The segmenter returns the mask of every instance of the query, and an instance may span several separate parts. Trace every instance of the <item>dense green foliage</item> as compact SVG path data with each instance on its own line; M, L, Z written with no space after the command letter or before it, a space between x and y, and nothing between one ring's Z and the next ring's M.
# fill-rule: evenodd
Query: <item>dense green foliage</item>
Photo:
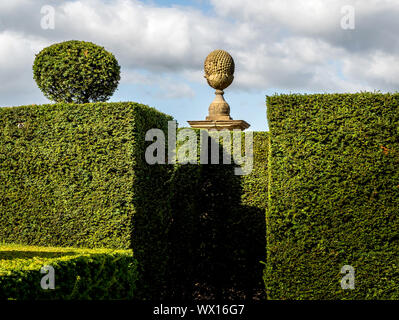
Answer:
M172 118L144 105L129 103L60 104L0 109L0 242L75 247L133 248L135 257L123 251L20 247L0 246L0 299L121 299L126 298L151 299L166 297L189 299L205 297L251 298L253 289L261 289L262 261L267 261L263 279L270 299L398 299L399 201L399 94L360 93L354 94L278 95L267 98L270 133L254 132L254 166L251 174L239 176L234 173L235 164L198 164L199 152L194 164L148 165L144 157L147 146L153 142L144 141L148 129L159 128L166 133L168 120ZM56 290L43 291L38 284L43 275L38 272L45 263L56 268ZM355 268L355 290L343 290L339 284L343 276L340 271L345 264ZM218 159L222 163L223 151Z
M143 165L145 148L143 135L148 128L165 126L169 117L147 106L131 103L99 103L81 105L65 104L0 108L0 181L0 237L1 241L39 245L126 248L131 246L131 225L133 216L140 205L146 205L148 192L145 180L157 177L156 166ZM151 191L157 195L156 187L151 184ZM140 180L139 173L144 177Z
M164 253L166 244L165 235L169 221L167 207L162 199L165 193L164 185L169 173L166 165L147 165L144 156L146 147L145 134L151 128L167 129L167 120L172 118L144 105L128 103L64 104L0 108L0 241L33 245L86 247L133 248L139 264L140 275L146 276L156 289L155 277L164 278L163 271L167 262Z
M168 199L169 191L166 187L171 175L171 167L166 164L157 164L149 165L145 158L145 151L150 142L145 141L145 136L147 131L154 128L162 130L167 137L168 122L173 118L153 109L135 108L134 125L133 149L136 155L133 162L134 187L133 200L135 211L132 228L132 247L136 258L139 262L140 275L136 297L143 299L158 299L163 295L167 280L168 264L168 236L171 220L171 214Z
M220 164L211 164L208 156L209 164L176 165L170 185L173 223L171 226L169 263L172 295L189 299L193 297L210 296L222 298L250 298L254 289L263 292L262 273L263 265L259 262L265 260L265 215L267 191L267 170L268 134L264 132L254 132L254 167L250 174L242 176L234 175L235 164L222 164L223 152L218 153ZM242 134L242 150L244 150L244 134ZM208 141L208 151L212 150ZM221 140L221 145L226 144Z
M267 98L268 116L271 139L269 199L269 208L267 216L267 266L264 277L268 296L273 299L399 299L399 268L398 263L399 241L399 94L359 93L353 94L278 95ZM340 283L344 275L339 272L344 265L351 265L355 270L355 290L342 290Z
M81 247L133 248L137 262L137 286L135 297L139 299L151 299L168 296L192 297L199 288L194 286L197 282L220 295L232 287L248 296L253 288L261 289L262 261L265 260L265 215L267 188L267 163L268 133L254 133L255 149L254 169L247 177L234 175L236 165L168 164L148 165L144 157L147 146L152 143L145 139L146 131L157 127L166 133L169 117L149 107L133 103L97 103L92 104L58 104L0 109L0 237L0 241L33 245ZM244 134L242 140L244 150Z
M137 277L136 262L133 257L131 250L90 249L62 248L40 247L29 246L9 245L2 244L0 248L0 300L59 300L78 299L82 300L121 299L133 299ZM43 266L52 266L54 270L55 289L41 289L41 279L46 275L40 272Z
M40 53L36 55L33 67L34 78L38 86L47 98L56 102L79 103L83 103L105 101L109 99L117 88L120 78L120 67L113 54L105 50L104 48L89 42L79 41L72 40L55 44L43 49Z

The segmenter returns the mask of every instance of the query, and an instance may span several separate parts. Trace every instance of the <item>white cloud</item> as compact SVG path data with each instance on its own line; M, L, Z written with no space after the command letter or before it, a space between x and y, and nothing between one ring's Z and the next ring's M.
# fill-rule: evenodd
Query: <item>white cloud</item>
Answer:
M13 102L7 97L17 97L28 92L37 95L40 91L36 88L34 83L32 67L36 51L40 48L48 44L43 40L32 37L25 37L18 33L4 31L6 32L0 32L0 76L1 80L0 93L0 97L9 104Z
M375 85L374 90L389 90L392 88L399 88L399 60L397 55L385 53L381 51L377 51L367 55L354 54L346 57L342 60L343 64L343 71L347 77L354 80L359 79L366 79L371 83Z
M70 37L76 35L83 39L89 39L97 43L102 43L117 52L121 62L128 67L136 67L157 70L173 70L197 67L205 55L212 47L212 42L217 43L221 42L221 36L215 36L211 29L217 30L222 24L213 19L206 18L199 11L175 8L159 8L151 6L145 6L137 1L120 0L111 2L97 0L85 1L66 2L59 7L57 18L57 26L65 36Z
M150 72L143 73L132 70L127 70L129 71L125 72L121 79L121 84L132 84L137 85L146 86L150 89L154 96L163 99L188 98L191 98L195 96L195 92L187 83L183 82L172 75L158 74Z
M230 90L255 90L259 92L274 89L289 91L323 91L396 90L399 84L396 76L398 72L399 44L398 28L399 0L250 0L210 0L215 9L213 14L208 16L199 10L187 7L161 7L145 4L137 0L80 0L59 2L44 0L15 0L0 2L0 80L3 84L0 90L0 106L22 91L37 99L38 92L33 82L31 68L35 53L52 43L73 39L91 41L103 46L115 54L122 67L122 82L136 85L157 87L155 94L164 98L191 97L195 94L189 82L204 83L202 67L204 59L209 52L217 48L228 50L233 56L236 62L235 80ZM55 30L44 30L40 28L41 6L47 4L54 5L56 10ZM342 16L341 7L348 4L355 6L356 20L356 30L341 30L340 23Z

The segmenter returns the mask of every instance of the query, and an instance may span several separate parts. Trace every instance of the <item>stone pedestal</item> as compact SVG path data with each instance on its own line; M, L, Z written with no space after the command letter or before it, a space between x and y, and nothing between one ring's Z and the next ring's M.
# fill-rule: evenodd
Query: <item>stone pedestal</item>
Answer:
M225 101L224 96L224 91L222 90L216 90L215 93L215 98L213 101L210 105L208 110L209 114L206 118L206 120L233 120L230 116L230 108L229 104Z
M232 131L230 130L239 129L243 131L251 126L245 121L243 120L200 120L196 121L187 121L193 129L208 129L208 130L212 129L217 130L221 130L226 129Z
M225 101L223 96L224 94L223 90L216 90L215 95L216 95L214 101L210 104L209 109L209 114L206 118L206 120L188 121L188 122L192 128L201 129L208 129L221 130L225 129L230 130L238 129L243 130L247 129L250 125L246 121L242 120L233 120L230 116L230 108L227 102Z
M246 129L250 126L245 120L233 120L230 116L230 107L224 98L224 91L232 82L234 78L234 70L235 66L233 58L231 57L229 53L223 50L213 50L207 57L204 63L205 78L210 86L215 89L215 97L209 108L209 113L205 120L192 121L188 121L191 127L196 129L221 130L225 129L230 130L238 129L242 131Z

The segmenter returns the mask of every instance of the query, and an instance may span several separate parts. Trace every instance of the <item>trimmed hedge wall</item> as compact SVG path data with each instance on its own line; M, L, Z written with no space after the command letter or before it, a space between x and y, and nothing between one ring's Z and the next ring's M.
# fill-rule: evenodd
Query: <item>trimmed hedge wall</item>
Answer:
M241 264L237 280L241 287L255 289L261 288L262 295L257 297L263 299L264 289L264 285L262 278L264 263L266 260L266 250L262 249L266 246L266 225L265 218L268 205L268 166L269 144L269 132L253 132L254 145L253 150L254 159L252 172L250 174L241 176L241 206L237 214L237 220L240 223L236 225L235 245L238 250L238 259ZM256 292L252 294L260 294Z
M95 300L132 299L134 295L137 276L136 263L130 250L91 249L59 248L10 245L0 245L0 300ZM41 288L41 280L45 275L40 272L41 268L48 265L54 267L54 280L55 288L45 290Z
M145 133L152 128L162 129L166 137L167 123L172 118L146 106L129 103L59 104L0 109L0 241L33 245L79 247L133 248L138 273L135 297L142 300L166 297L201 297L204 287L214 295L226 297L233 287L236 295L243 294L247 299L252 293L252 289L262 290L262 266L261 261L265 260L265 214L267 189L267 163L268 133L254 133L254 170L247 176L234 176L234 165L180 165L148 165L144 158L146 147L153 142L145 142Z
M0 241L33 245L86 247L133 248L138 261L140 273L155 290L160 283L167 264L165 234L170 221L164 184L169 177L169 167L165 165L148 165L144 158L146 146L145 133L153 127L167 131L167 121L172 118L150 107L135 103L120 103L69 104L35 105L0 109Z
M259 261L265 261L265 211L267 204L267 176L268 132L254 132L254 164L252 172L248 175L240 176L234 174L235 165L222 164L222 147L219 156L220 164L208 164L176 165L170 185L173 223L171 227L170 238L171 247L169 267L171 271L170 278L172 284L169 289L175 290L169 295L189 300L209 298L231 298L250 299L257 294L262 294L264 287L262 280L263 265ZM244 147L244 132L241 140ZM197 137L200 131L196 129Z
M399 299L399 267L398 263L399 241L399 94L359 93L351 94L279 95L267 97L268 117L271 137L269 203L267 218L267 265L264 276L268 297L272 299ZM355 268L355 289L342 290L340 283L344 275L339 272L345 264Z

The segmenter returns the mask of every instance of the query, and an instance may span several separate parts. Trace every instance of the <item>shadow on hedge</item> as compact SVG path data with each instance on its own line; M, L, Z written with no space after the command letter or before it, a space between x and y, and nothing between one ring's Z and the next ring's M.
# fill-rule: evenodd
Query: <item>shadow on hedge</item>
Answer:
M48 252L40 251L20 250L9 250L5 251L0 251L0 259L4 260L23 259L30 259L35 257L46 258L56 258L66 256L70 256L80 254L77 252L72 251L62 252Z
M258 208L242 205L242 177L234 174L234 165L210 164L208 165L183 165L177 167L170 185L172 221L169 236L169 279L167 296L181 300L206 299L241 299L246 300L264 298L264 285L262 279L263 265L259 262L265 260L265 211Z

